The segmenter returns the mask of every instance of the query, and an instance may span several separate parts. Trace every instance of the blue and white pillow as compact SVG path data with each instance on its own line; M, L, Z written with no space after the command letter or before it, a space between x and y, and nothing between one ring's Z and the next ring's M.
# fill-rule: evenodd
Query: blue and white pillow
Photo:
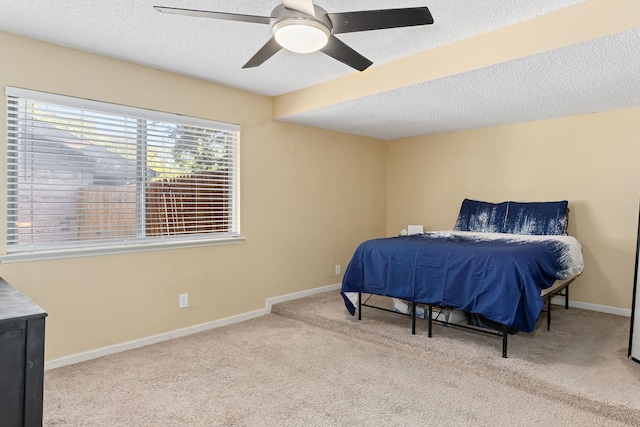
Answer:
M485 232L502 232L503 226L506 218L507 208L507 202L497 204L466 199L462 203L462 204L454 229L458 231Z
M528 235L567 235L568 213L568 201L546 202L515 202L511 201L499 203L493 203L464 199L454 229L458 231L485 232L493 232Z

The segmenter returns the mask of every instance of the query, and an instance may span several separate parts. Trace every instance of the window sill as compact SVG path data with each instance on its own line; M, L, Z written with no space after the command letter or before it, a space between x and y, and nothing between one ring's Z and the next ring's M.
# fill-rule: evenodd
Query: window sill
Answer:
M0 255L0 263L4 264L22 262L62 259L108 255L145 252L200 247L236 244L244 242L245 237L226 237L228 238L183 240L177 241L167 241L139 244L68 249L31 252L22 252L4 255Z

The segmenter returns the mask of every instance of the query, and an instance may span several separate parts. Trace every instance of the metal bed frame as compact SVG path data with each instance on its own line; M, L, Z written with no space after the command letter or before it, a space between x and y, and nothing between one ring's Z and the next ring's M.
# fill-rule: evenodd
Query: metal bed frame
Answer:
M411 301L411 309L409 313L404 313L367 303L374 294L367 294L370 296L363 302L363 293L359 291L358 300L358 320L362 319L362 307L368 307L380 310L411 317L412 330L412 334L416 335L416 307L418 304L428 306L428 312L424 314L428 324L428 337L432 338L432 326L434 322L447 326L470 330L495 336L502 337L502 357L507 359L507 353L508 337L510 329L507 325L500 325L500 330L476 326L450 322L437 319L433 319L433 311L434 307L441 309L449 309L452 307L441 307L426 303ZM569 285L574 281L576 277L563 281L556 282L552 287L545 289L541 292L541 297L546 300L547 305L546 312L547 331L550 331L551 317L551 298L556 295L564 296L564 305L565 309L569 309Z

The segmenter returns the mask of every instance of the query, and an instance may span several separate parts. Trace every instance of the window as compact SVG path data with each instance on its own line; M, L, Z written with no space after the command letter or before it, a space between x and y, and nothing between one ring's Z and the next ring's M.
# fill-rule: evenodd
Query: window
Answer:
M174 242L217 242L239 237L239 211L238 160L239 126L147 110L7 87L7 254L69 250L74 251L108 247L124 249L131 246L146 247Z

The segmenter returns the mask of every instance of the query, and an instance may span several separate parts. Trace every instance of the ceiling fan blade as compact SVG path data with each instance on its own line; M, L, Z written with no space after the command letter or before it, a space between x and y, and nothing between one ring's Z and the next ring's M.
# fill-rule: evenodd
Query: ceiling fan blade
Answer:
M416 7L412 8L390 9L335 13L326 13L333 25L333 34L337 34L364 31L413 26L433 24L434 20L428 8L426 7Z
M261 65L262 64L282 49L281 44L277 43L274 37L272 37L243 67L241 68L253 68Z
M258 16L216 12L201 10L184 9L160 6L153 6L158 11L164 13L189 16L209 18L225 20L248 22L254 23L271 24L271 17Z
M351 67L360 71L365 71L373 62L369 60L332 35L329 39L327 44L321 50L322 52Z
M285 8L295 10L306 14L311 16L316 17L315 9L312 0L283 0L283 5L284 3Z

